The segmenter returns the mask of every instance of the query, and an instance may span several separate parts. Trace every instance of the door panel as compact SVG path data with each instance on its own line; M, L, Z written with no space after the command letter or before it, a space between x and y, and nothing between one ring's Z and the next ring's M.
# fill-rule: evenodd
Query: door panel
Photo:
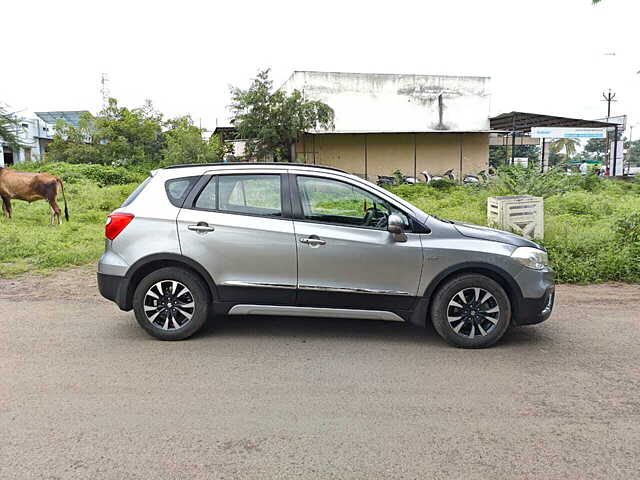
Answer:
M387 222L390 214L398 214L409 224L405 214L374 193L362 187L332 177L297 175L293 183L294 209L299 220L295 220L296 242L298 253L298 306L333 306L341 308L373 309L399 311L411 309L415 301L423 263L421 239L419 234L407 233L407 242L395 241L392 234L387 231Z
M182 253L198 262L209 271L216 285L222 302L247 302L258 304L293 305L296 297L297 267L295 239L292 220L284 219L279 201L280 175L254 174L248 175L215 175L194 200L194 208L182 208L176 220Z
M422 268L422 248L420 235L408 233L406 242L396 242L387 230L378 230L300 221L296 221L295 226L298 254L298 306L331 306L353 308L404 310L411 308L416 296ZM308 238L322 240L323 244L306 243Z
M216 284L222 301L250 301L254 303L293 304L295 300L296 273L296 251L292 221L288 220L246 216L233 214L183 209L178 216L178 230L183 255L198 261L210 273ZM216 230L204 233L189 230L189 226L202 222Z

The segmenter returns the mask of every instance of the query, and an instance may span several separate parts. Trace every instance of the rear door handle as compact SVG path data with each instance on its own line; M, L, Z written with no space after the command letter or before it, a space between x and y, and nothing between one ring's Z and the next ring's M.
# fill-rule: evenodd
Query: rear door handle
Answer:
M198 224L194 225L188 225L188 230L195 231L199 233L206 233L214 231L216 229L212 226L210 226L205 222L199 222Z
M311 236L304 238L300 238L300 242L302 243L312 245L310 246L325 245L326 241L321 239L316 236Z

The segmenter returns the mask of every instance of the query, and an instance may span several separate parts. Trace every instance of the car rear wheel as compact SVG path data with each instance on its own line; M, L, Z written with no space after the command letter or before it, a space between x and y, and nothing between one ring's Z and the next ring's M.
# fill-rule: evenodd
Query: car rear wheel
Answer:
M470 348L484 348L493 345L502 337L509 326L511 319L511 306L509 298L504 290L495 280L480 274L466 274L454 278L446 282L435 294L431 307L431 318L436 331L449 343L457 347Z
M177 267L167 267L155 271L144 277L138 285L134 294L133 303L135 315L139 325L151 335L162 340L180 340L188 338L201 328L208 318L210 300L208 291L203 281L191 272Z

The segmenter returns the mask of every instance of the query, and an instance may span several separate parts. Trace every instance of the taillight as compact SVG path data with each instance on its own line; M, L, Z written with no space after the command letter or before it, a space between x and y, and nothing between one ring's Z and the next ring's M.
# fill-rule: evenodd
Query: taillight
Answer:
M105 227L105 236L110 240L115 239L129 223L133 220L134 216L133 214L123 213L115 213L108 215L107 220Z

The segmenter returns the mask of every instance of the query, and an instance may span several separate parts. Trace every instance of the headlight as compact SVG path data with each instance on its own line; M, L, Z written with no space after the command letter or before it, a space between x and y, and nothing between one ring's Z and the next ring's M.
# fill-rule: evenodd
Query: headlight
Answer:
M537 270L541 270L548 265L548 256L546 252L532 247L518 247L510 256L526 267Z

